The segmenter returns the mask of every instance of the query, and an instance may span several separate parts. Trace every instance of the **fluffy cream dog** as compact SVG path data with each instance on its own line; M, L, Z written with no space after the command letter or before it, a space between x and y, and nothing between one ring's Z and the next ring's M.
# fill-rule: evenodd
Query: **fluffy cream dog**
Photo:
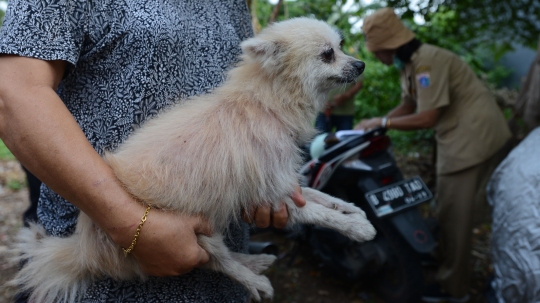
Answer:
M242 43L242 61L229 72L226 82L210 94L199 96L173 107L147 122L130 136L116 151L105 154L104 158L130 193L145 203L154 207L209 218L215 230L213 237L199 236L199 243L212 256L207 268L223 272L245 286L256 300L260 300L260 295L270 297L274 293L268 278L259 274L275 260L274 256L231 253L224 244L222 237L231 220L237 220L241 210L270 202L276 208L283 200L289 208L289 225L300 223L311 223L335 229L357 241L371 240L375 234L374 228L367 220L363 211L353 205L309 188L303 188L303 194L307 201L306 207L297 208L289 197L298 183L301 158L298 146L307 143L315 133L312 124L315 115L324 104L328 91L338 85L353 81L363 72L364 63L342 53L340 46L342 39L336 31L323 22L306 18L299 18L271 25L256 36ZM22 231L16 253L20 260L28 260L13 282L31 292L31 302L77 301L94 279L107 276L120 280L146 278L133 257L125 257L121 249L82 212L75 233L67 238L47 237L42 227L36 226Z

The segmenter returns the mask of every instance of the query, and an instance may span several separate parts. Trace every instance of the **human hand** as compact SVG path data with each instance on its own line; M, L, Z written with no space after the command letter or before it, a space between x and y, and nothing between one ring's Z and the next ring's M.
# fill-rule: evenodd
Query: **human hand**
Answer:
M382 125L382 118L376 117L375 118L367 119L362 120L362 121L353 128L356 130L368 130L379 127Z
M151 209L142 228L133 251L131 253L135 258L145 273L151 276L175 276L187 273L193 269L202 265L209 261L209 254L199 246L197 239L197 235L201 235L211 236L212 232L211 227L208 221L199 217L194 217L170 212L166 212L156 209ZM135 233L135 231L139 223L137 223L131 233L126 232L123 243L119 243L125 248L130 245ZM142 210L141 215L145 212Z
M333 106L329 104L329 105L326 106L324 110L324 114L326 118L329 118L330 117L332 112Z
M342 95L338 95L334 97L333 100L332 105L333 103L333 107L339 106L345 101L346 101L345 97Z
M242 218L245 222L250 224L255 223L256 226L260 228L265 228L271 225L277 228L283 228L287 225L289 213L285 203L282 202L278 210L272 210L271 205L260 206L248 212L244 211L242 215ZM303 198L301 187L297 184L295 190L290 197L297 207L301 207L305 206L306 202L304 196Z
M328 118L331 116L332 111L335 106L333 102L327 102L322 112L323 112L325 117Z

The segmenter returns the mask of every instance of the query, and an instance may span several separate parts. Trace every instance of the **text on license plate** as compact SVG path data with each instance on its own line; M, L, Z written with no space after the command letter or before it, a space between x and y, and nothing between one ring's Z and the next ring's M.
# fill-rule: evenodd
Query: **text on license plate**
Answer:
M414 178L396 183L370 192L366 194L366 197L376 214L380 217L420 203L428 200L432 198L432 194L419 177L414 177Z

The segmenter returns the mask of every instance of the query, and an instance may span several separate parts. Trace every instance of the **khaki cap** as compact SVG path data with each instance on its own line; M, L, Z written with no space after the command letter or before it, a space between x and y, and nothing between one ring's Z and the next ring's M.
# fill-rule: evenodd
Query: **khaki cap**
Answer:
M364 34L367 49L372 52L382 50L396 49L413 39L415 35L412 31L405 27L392 8L384 8L376 11L370 15L364 18L362 30Z

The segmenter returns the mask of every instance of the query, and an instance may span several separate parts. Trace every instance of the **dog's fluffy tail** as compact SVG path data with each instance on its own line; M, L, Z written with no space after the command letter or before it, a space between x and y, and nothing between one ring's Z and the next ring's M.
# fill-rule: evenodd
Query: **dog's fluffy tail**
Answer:
M12 260L23 266L10 284L30 294L30 302L74 302L79 301L86 290L96 277L111 276L117 279L127 279L144 276L132 258L125 258L116 245L106 236L101 232L89 232L90 229L97 229L92 224L89 218L81 214L76 232L72 236L64 238L47 236L42 226L33 224L28 228L22 229L19 233L17 243L12 250ZM134 269L130 272L128 268ZM117 275L123 272L122 276Z

